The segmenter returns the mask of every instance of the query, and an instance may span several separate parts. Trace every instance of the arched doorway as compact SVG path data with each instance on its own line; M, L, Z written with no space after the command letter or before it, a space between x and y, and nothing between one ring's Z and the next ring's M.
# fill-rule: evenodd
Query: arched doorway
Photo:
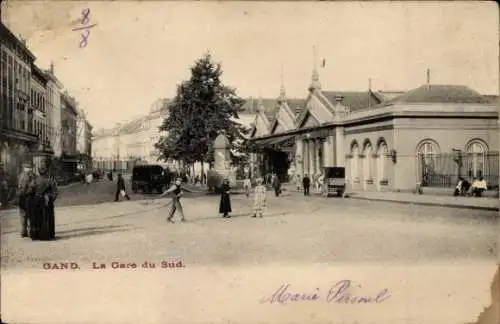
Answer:
M364 145L363 156L364 156L363 165L363 186L364 190L368 190L369 186L373 184L373 175L372 164L373 148L370 142L366 141Z
M383 186L381 182L383 181L387 181L386 168L386 163L387 159L388 149L386 142L382 139L379 143L379 146L377 154L377 190L381 190Z
M466 148L466 158L467 176L470 178L476 178L483 177L485 174L486 160L486 156L487 148L486 144L478 140L474 140L469 143Z
M432 140L428 139L423 141L418 145L417 149L418 171L418 177L417 182L421 182L421 186L432 186L436 183L439 183L439 176L436 169L437 159L437 155L439 152L439 147L437 143Z
M360 151L357 142L354 142L351 146L351 150L350 171L350 182L352 186L356 186L359 182L359 156Z

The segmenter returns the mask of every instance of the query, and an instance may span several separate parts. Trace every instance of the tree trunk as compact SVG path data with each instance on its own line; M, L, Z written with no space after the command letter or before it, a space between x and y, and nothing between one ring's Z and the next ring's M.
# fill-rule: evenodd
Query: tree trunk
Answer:
M191 178L193 183L194 183L195 173L195 162L193 162L192 165L192 173Z
M200 160L201 166L201 183L204 184L205 184L203 174L204 176L204 163L203 159Z

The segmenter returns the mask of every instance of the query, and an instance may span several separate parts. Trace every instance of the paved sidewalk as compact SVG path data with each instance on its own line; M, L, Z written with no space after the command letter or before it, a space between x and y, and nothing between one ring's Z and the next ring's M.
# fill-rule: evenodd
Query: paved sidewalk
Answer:
M376 201L383 201L399 203L414 204L461 208L477 209L499 211L499 198L481 197L460 197L436 195L419 195L411 193L391 192L366 192L360 191L358 192L350 192L349 197L353 199L360 199Z
M375 201L381 201L408 204L413 204L448 207L459 208L476 209L498 211L499 209L499 199L494 197L460 197L432 194L427 194L420 195L404 192L381 192L359 191L352 191L347 194L348 198ZM284 189L293 192L298 192L300 191L290 185ZM311 187L311 195L321 195L312 188Z

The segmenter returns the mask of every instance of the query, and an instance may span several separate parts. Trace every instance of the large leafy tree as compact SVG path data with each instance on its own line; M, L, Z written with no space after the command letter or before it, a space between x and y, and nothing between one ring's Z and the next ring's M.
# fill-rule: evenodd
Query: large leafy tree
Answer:
M242 135L246 130L239 124L235 122L244 102L241 98L237 96L233 88L223 85L221 81L222 72L221 65L213 62L210 54L206 54L195 63L191 70L191 78L178 86L176 96L169 106L169 113L159 130L168 133L162 136L156 146L160 153L160 158L166 160L170 158L190 163L197 161L204 162L213 162L213 144L215 139L219 134L224 133L237 150L242 142ZM241 157L234 156L234 163Z

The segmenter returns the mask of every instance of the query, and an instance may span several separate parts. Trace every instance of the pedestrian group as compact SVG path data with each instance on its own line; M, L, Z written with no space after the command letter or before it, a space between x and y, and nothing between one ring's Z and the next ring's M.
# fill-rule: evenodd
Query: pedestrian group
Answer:
M55 219L54 204L58 194L56 182L48 177L48 170L44 167L39 167L36 173L32 170L30 166L26 165L21 173L18 180L18 191L17 193L21 217L21 237L29 237L33 240L51 240L55 238Z
M177 178L174 184L167 190L162 193L161 196L171 195L172 199L170 203L170 211L167 217L167 221L173 223L173 217L177 211L181 217L181 221L185 222L186 220L181 202L183 191L188 191L182 187L182 178ZM253 212L252 217L258 217L262 218L266 208L267 202L267 198L266 194L267 190L264 184L262 178L257 178L254 190L254 195ZM230 218L232 210L231 203L231 186L228 178L224 178L220 190L220 194L219 213L222 214L222 218ZM252 185L249 176L247 175L244 181L243 185L246 197L249 198ZM276 179L272 181L276 196L278 196L281 192L281 187L279 181L276 176Z

